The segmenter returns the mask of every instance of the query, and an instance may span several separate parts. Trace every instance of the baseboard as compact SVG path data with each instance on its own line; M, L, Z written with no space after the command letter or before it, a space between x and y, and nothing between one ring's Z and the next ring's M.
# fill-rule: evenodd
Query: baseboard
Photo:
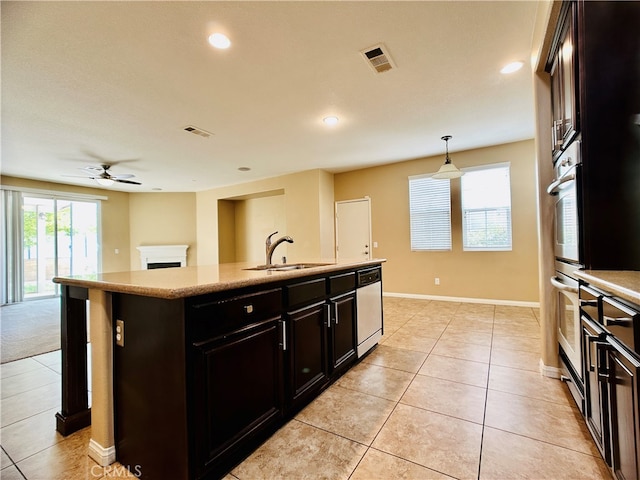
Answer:
M89 443L89 450L88 455L101 466L108 466L116 461L116 453L115 446L111 446L107 448L103 447L92 438Z
M511 300L485 299L460 297L441 296L418 294L411 294L388 292L383 292L383 296L392 297L406 298L443 301L473 303L486 304L501 305L527 307L534 308L540 308L540 302L530 302Z
M560 379L561 377L561 368L557 367L548 366L544 364L542 359L540 359L539 366L539 370L541 374L546 377Z

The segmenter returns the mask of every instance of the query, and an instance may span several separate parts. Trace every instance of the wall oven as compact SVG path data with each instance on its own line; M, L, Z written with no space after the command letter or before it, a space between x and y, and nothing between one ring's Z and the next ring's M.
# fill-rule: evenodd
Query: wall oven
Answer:
M555 227L554 231L555 243L555 259L572 263L580 263L580 238L578 200L578 191L579 177L581 173L581 166L579 154L580 142L575 140L567 147L565 151L557 160L554 165L555 180L547 187L547 192L555 198Z
M546 190L555 200L554 224L555 262L555 276L550 279L556 290L559 354L561 361L562 379L567 382L570 391L580 410L584 412L584 388L582 358L582 335L580 317L578 288L579 284L573 272L581 268L579 206L579 183L581 171L580 156L580 144L578 139L569 145L554 164L555 179Z
M580 410L583 411L584 405L584 388L581 347L582 341L582 333L581 329L578 281L570 275L579 267L567 263L556 261L556 276L551 278L552 285L556 288L557 302L557 315L559 354L562 362L561 367L562 375L561 379L566 382L573 397Z

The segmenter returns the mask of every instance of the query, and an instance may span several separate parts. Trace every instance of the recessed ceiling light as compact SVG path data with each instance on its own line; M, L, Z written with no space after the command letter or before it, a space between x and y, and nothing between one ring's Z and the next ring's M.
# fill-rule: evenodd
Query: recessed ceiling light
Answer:
M162 191L162 188L155 187L151 189L154 191Z
M214 33L208 37L208 42L214 47L220 49L226 49L230 47L231 43L227 36L221 33Z
M336 125L339 121L338 117L334 116L328 116L323 119L323 121L326 125L331 126L332 126Z
M240 167L239 166L238 171L245 172L249 171L252 169L249 167Z
M519 70L524 66L524 62L520 61L516 61L508 64L503 67L500 71L503 74L507 74L515 72Z

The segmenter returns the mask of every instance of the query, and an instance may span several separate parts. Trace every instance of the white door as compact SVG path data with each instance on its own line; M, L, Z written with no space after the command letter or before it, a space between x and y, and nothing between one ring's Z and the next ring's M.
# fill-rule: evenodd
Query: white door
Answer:
M336 202L336 258L349 259L371 259L371 225L370 202L369 198Z

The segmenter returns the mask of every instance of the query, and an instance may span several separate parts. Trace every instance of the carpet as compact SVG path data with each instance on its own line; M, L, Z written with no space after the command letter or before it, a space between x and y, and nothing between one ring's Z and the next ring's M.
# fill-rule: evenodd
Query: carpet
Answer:
M60 349L60 297L44 299L31 300L15 304L0 306L0 364Z

